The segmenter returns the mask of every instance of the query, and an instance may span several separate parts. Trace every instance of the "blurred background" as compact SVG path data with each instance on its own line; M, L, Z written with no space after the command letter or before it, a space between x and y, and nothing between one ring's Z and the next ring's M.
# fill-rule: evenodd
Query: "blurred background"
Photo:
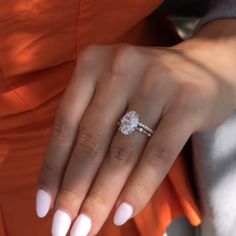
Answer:
M161 8L161 11L168 14L176 26L181 37L185 39L191 37L193 31L196 26L199 22L200 18L201 18L207 13L210 6L210 0L180 0L176 1L170 0L166 0L163 4Z

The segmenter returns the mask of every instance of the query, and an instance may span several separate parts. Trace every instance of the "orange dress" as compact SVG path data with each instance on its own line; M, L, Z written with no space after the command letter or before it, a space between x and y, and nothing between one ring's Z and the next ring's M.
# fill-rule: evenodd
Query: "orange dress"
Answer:
M172 27L165 19L152 12L160 6L162 0L123 0L115 1L101 0L97 1L87 0L68 0L64 1L52 0L1 0L0 13L0 236L50 236L52 212L44 219L37 219L35 212L35 193L40 170L56 110L63 92L69 83L75 64L76 58L80 50L90 43L112 44L124 42L139 45L171 45L179 40ZM176 217L185 215L193 225L198 225L200 221L200 214L195 203L181 153L170 172L156 192L152 199L142 212L121 227L115 227L112 222L112 217L109 217L98 236L161 236L170 222Z

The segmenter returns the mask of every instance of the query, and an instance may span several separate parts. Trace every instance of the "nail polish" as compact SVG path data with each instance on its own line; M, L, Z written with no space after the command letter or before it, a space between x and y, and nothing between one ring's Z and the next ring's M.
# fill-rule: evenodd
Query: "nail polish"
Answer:
M91 230L92 224L91 219L86 215L82 213L77 217L77 218L71 230L71 232L70 236L87 236L90 230Z
M127 222L131 217L133 213L133 208L128 204L124 202L122 203L121 203L119 207L117 209L114 216L113 221L115 225L120 226Z
M41 189L40 188L37 192L36 197L36 213L39 218L42 218L46 216L50 208L51 202L51 197L49 193Z
M71 217L65 212L61 210L57 210L54 215L52 225L52 235L55 236L65 236L67 233L70 227L71 223Z

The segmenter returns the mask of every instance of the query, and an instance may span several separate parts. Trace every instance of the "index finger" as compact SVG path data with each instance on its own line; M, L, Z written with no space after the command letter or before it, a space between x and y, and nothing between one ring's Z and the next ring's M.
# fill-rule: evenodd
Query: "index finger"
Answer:
M39 180L39 185L36 197L36 212L39 217L44 217L52 207L57 193L59 189L65 167L72 147L75 139L79 123L93 96L95 89L95 73L87 70L83 70L81 66L77 65L75 72L69 85L62 99L56 115L48 147L46 153Z

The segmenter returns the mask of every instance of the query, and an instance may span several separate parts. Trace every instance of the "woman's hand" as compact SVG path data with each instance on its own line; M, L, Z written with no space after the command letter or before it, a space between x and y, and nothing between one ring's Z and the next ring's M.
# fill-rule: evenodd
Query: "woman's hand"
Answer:
M47 214L49 208L55 206L56 210L53 221L52 231L54 236L66 235L72 221L76 220L71 231L72 236L96 235L116 203L117 210L113 220L116 225L121 225L141 211L146 205L168 172L174 161L188 139L194 132L207 130L215 127L227 118L236 108L236 81L234 77L235 69L228 57L223 55L221 48L214 45L205 47L197 41L192 40L171 48L153 48L124 45L103 46L99 45L92 45L82 51L78 59L74 75L62 99L55 121L50 142L40 178L39 191L37 195L37 212L40 218ZM130 135L124 135L117 128L117 123L126 111L135 111L140 114L141 122L156 130L150 139L142 133L136 131Z

